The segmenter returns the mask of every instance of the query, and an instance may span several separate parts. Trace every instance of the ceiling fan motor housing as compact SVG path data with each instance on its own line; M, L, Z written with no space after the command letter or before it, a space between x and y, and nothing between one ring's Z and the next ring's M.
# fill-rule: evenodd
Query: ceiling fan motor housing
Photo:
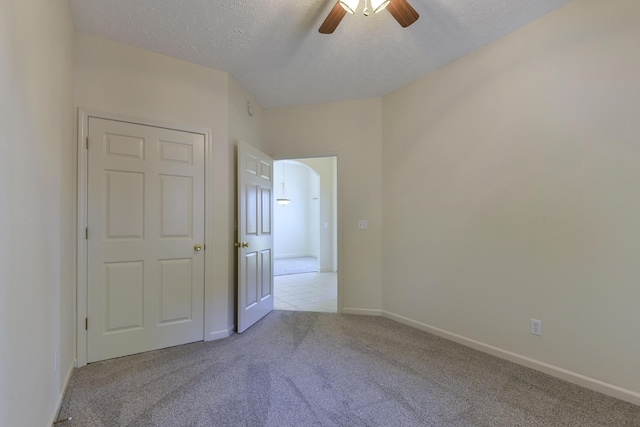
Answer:
M412 24L419 18L419 14L413 8L406 0L365 0L364 13L368 17L370 13L368 5L368 1L370 1L372 10L377 13L387 8L390 13L402 27L407 27ZM338 0L318 31L323 34L329 34L333 33L347 13L354 14L359 5L359 0Z

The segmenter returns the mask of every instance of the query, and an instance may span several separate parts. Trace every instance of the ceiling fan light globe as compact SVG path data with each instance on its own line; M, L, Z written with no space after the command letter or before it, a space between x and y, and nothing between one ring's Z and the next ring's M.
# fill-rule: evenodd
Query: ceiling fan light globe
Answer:
M354 14L359 4L359 0L340 0L340 4L348 13L353 14Z
M282 198L278 198L280 199L276 199L277 203L283 206L286 205L288 205L290 203L290 199Z
M387 7L390 2L390 0L371 0L371 6L374 11L374 13L377 13L383 10Z

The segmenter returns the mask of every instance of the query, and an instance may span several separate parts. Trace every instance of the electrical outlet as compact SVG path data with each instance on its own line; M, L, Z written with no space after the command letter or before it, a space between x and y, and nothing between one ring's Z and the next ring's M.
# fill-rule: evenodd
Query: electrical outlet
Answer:
M54 371L56 374L59 370L59 351L57 348L54 353Z
M358 223L358 229L363 230L367 230L368 228L368 221L366 220L359 220Z
M542 335L542 321L534 319L531 319L531 334L537 335L540 336Z

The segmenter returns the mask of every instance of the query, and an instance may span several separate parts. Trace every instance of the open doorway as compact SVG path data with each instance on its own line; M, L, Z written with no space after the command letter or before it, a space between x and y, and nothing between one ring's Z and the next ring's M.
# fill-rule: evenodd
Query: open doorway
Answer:
M337 157L327 157L288 159L274 162L274 191L275 199L289 199L289 203L285 205L276 203L274 208L274 283L275 309L331 312L337 312L337 266Z

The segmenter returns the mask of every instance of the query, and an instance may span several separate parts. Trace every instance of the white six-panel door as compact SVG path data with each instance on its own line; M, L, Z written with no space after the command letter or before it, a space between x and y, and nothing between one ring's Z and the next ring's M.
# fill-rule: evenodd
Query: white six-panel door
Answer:
M203 339L204 279L204 135L105 119L89 118L89 127L87 216L88 220L87 299L88 326L87 335L87 361L91 362L196 341Z
M238 184L238 249L239 253L238 268L238 320L237 331L241 333L274 309L273 279L273 159L245 142L238 142Z

